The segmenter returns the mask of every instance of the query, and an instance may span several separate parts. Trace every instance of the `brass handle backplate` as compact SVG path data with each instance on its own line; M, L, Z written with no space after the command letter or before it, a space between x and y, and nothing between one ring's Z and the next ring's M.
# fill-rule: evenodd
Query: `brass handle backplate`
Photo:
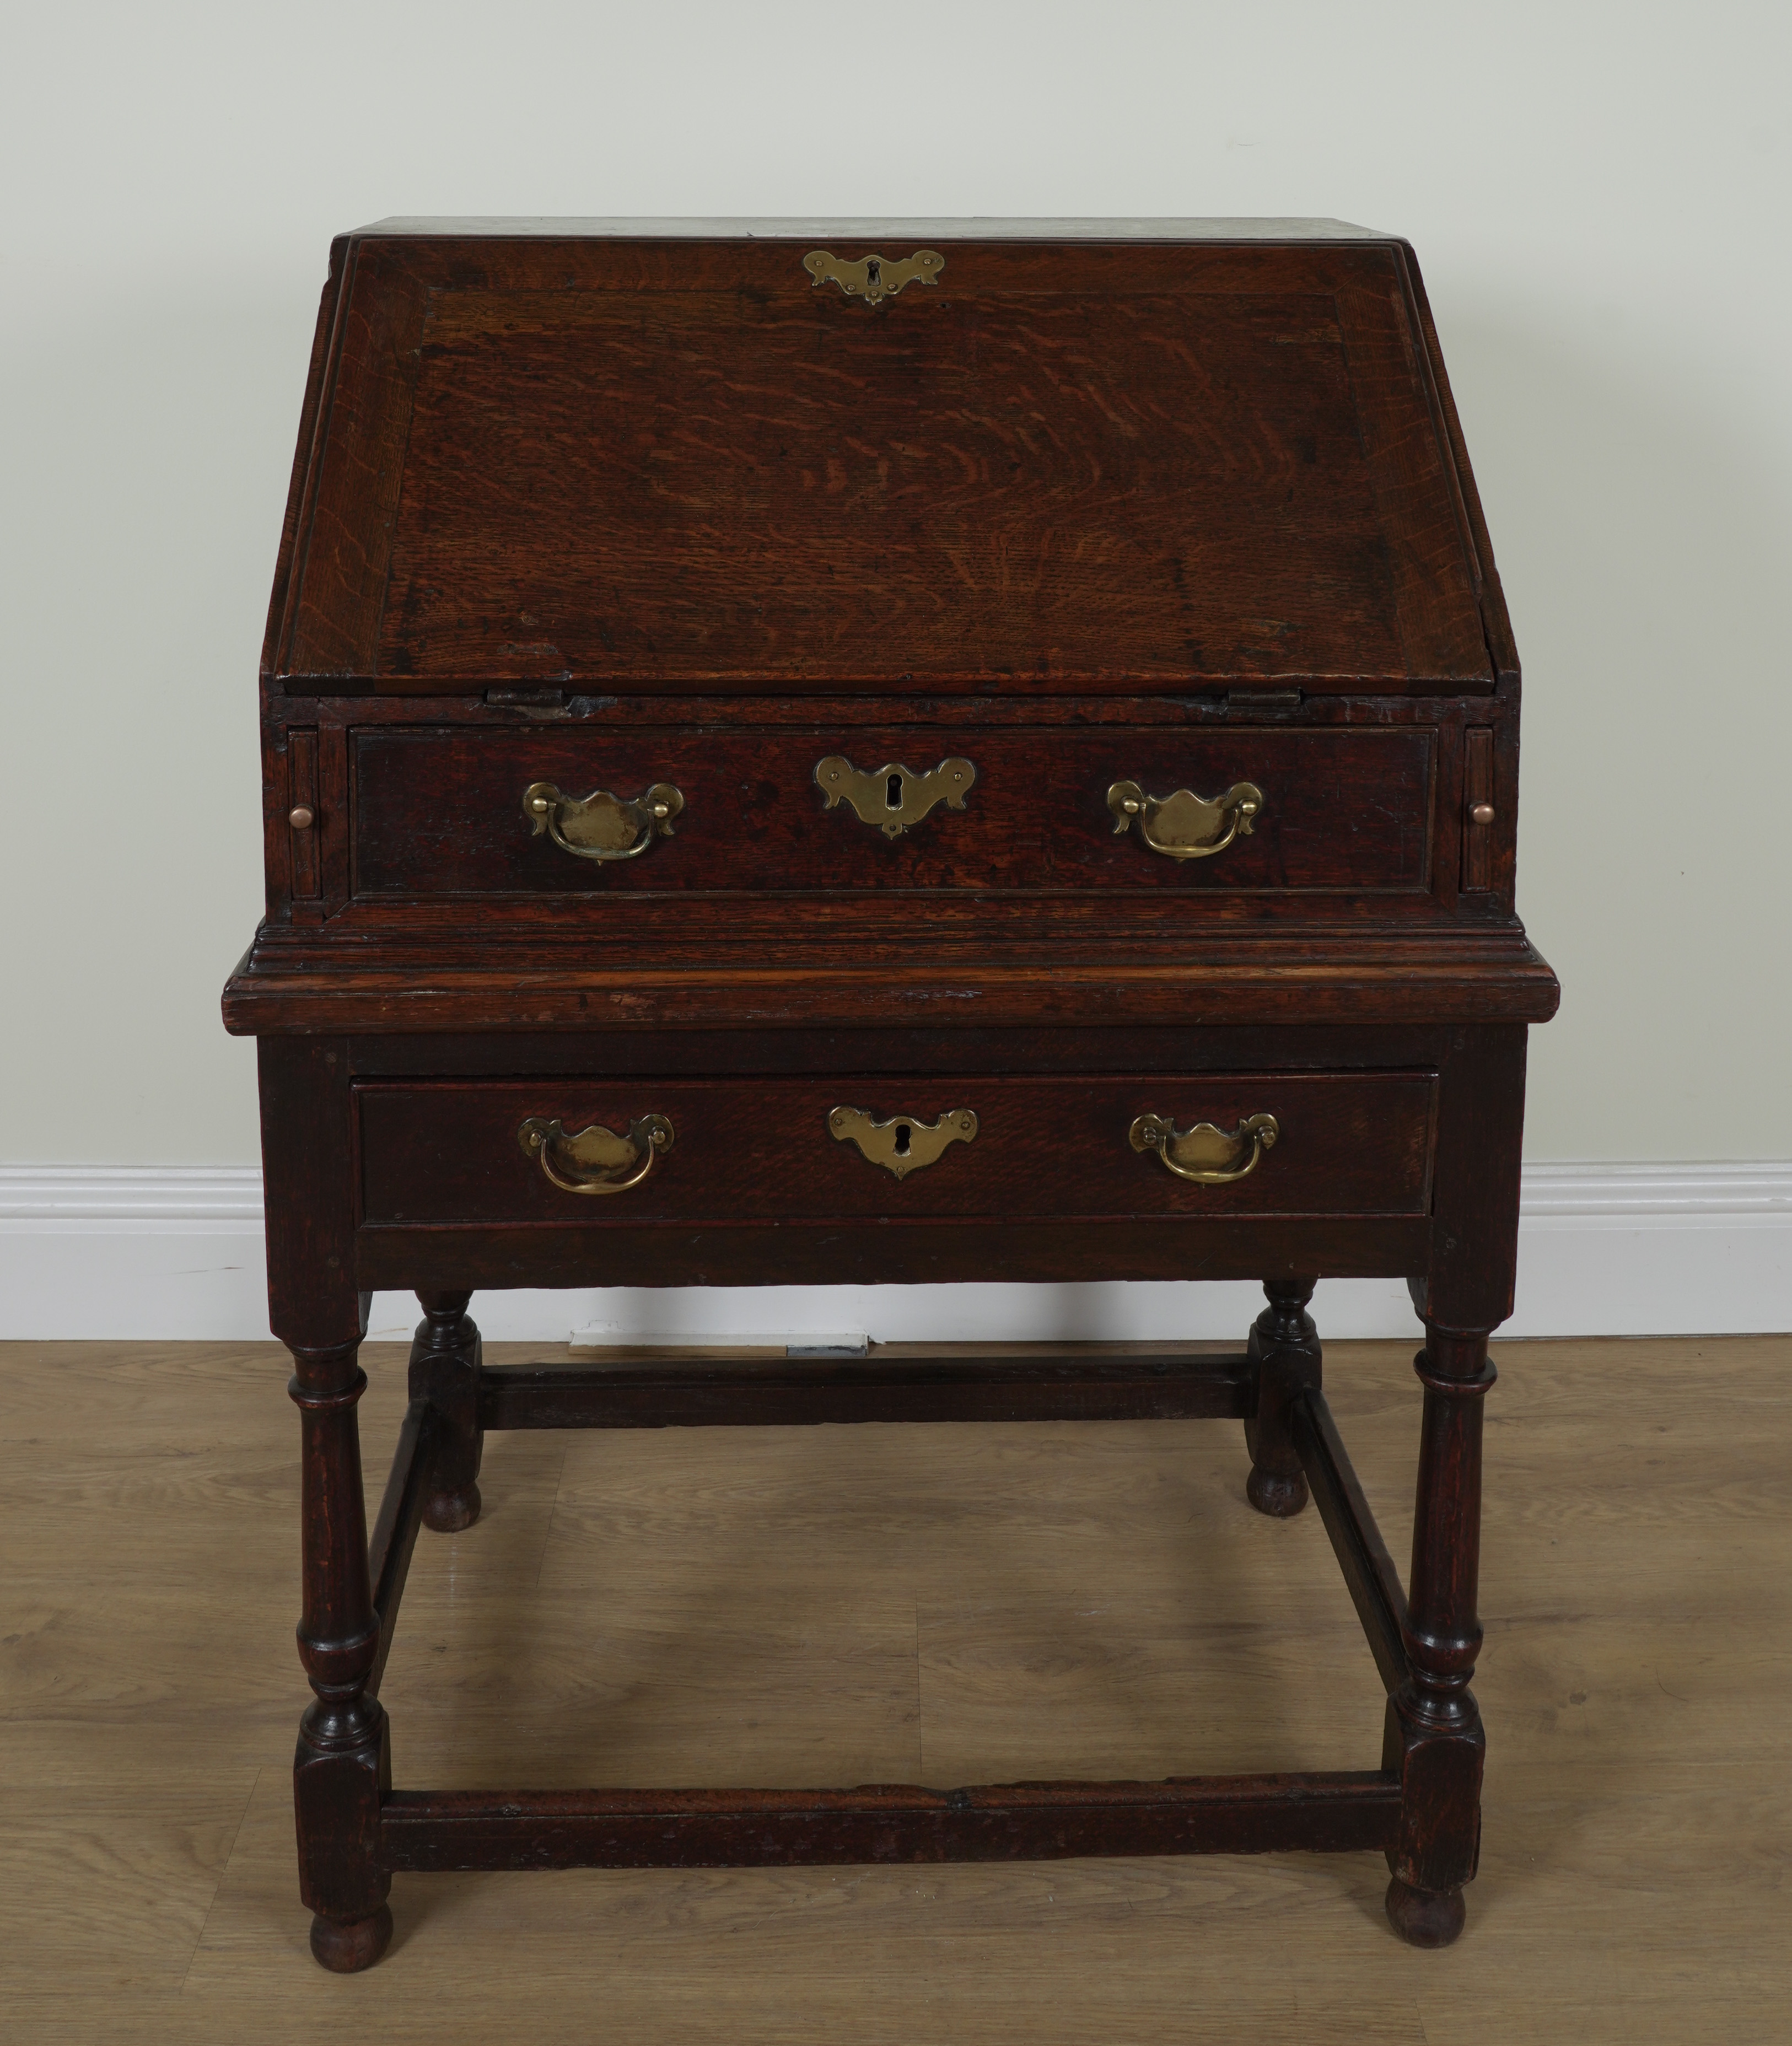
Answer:
M971 1142L977 1134L979 1122L975 1113L967 1110L949 1112L929 1125L912 1118L898 1117L879 1122L866 1111L844 1106L833 1108L828 1118L828 1127L836 1140L852 1141L868 1160L886 1168L900 1181L910 1172L936 1162L951 1142Z
M1245 1118L1230 1134L1209 1122L1199 1122L1186 1131L1176 1131L1172 1119L1146 1114L1135 1119L1129 1132L1129 1141L1136 1152L1155 1152L1168 1169L1180 1179L1203 1184L1219 1185L1240 1180L1255 1169L1263 1152L1275 1145L1281 1132L1276 1116L1261 1113Z
M1114 783L1107 792L1107 805L1115 818L1114 832L1124 834L1136 819L1143 842L1153 851L1176 859L1204 859L1224 851L1238 836L1250 835L1265 800L1257 785L1241 781L1215 799L1204 799L1184 789L1164 797L1151 797L1134 782L1125 781Z
M522 805L536 836L546 832L558 847L577 857L602 862L635 859L647 850L655 836L673 836L673 820L685 808L684 798L678 788L665 782L653 785L637 801L627 801L601 789L584 799L570 798L550 782L535 782L525 790Z
M928 773L917 774L906 767L890 762L874 771L857 770L844 757L831 756L819 761L813 771L815 782L825 797L825 809L832 809L844 800L864 823L878 827L892 842L910 826L923 820L942 800L949 809L964 810L967 794L976 778L976 769L968 759L950 758Z
M816 288L831 279L848 298L863 298L868 305L878 305L886 295L895 295L910 281L937 282L945 260L939 252L922 249L907 258L894 261L875 253L853 261L841 261L826 250L813 250L802 259Z
M626 1135L620 1135L598 1123L569 1134L559 1119L525 1118L516 1133L523 1155L538 1160L546 1179L562 1191L581 1195L609 1195L627 1191L646 1179L658 1156L671 1148L675 1139L673 1125L662 1116L651 1114L631 1121Z

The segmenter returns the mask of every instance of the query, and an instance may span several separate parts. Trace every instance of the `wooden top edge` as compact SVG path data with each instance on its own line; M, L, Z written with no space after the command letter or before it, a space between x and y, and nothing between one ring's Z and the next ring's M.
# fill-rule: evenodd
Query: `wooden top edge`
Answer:
M547 683L481 668L421 677L276 668L265 661L260 673L272 689L289 698L411 697L420 705L432 697L457 700L495 689L560 690L566 697L650 700L666 704L666 716L675 722L684 714L674 707L693 698L742 699L775 693L800 700L850 697L906 702L916 697L942 700L987 698L1002 702L1091 695L1113 700L1299 689L1313 696L1452 701L1493 694L1502 681L1489 664L1457 675L1425 673L1398 676L1346 671L1214 670L1126 677L1068 670L1046 677L979 674L963 677L928 674L921 685L908 685L888 677L830 677L823 682L762 669L707 671L581 670Z
M1348 1021L1503 1021L1543 1023L1557 1012L1561 990L1551 967L1526 940L1480 958L1308 960L1276 966L1261 960L1163 965L1083 962L919 974L899 968L674 967L631 972L553 969L538 961L399 969L388 962L285 963L256 947L226 986L222 1004L226 1029L233 1035L641 1028L794 1027L894 1022L921 1028L1172 1021L1188 1028Z
M715 217L391 216L351 230L353 238L441 238L802 239L820 236L913 236L964 241L1059 239L1276 242L1287 241L1392 242L1400 237L1330 218L1269 217L1203 218L1164 217L1076 218L972 216L944 218L870 217Z

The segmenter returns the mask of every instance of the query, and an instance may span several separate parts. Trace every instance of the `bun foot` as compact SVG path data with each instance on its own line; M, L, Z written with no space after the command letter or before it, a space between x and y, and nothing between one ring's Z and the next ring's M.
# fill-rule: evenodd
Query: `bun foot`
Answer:
M384 1905L369 1917L344 1924L315 1914L313 1919L309 1942L315 1958L323 1967L337 1973L353 1973L371 1967L386 1951L393 1932L393 1921L389 1905Z
M1250 1504L1261 1512L1277 1518L1292 1517L1301 1511L1308 1500L1308 1488L1303 1474L1284 1475L1253 1466L1247 1480L1246 1492Z
M1466 1905L1462 1889L1428 1892L1415 1889L1396 1877L1391 1879L1386 1893L1385 1909L1391 1925L1405 1942L1419 1948L1436 1949L1450 1945L1460 1936L1466 1921Z
M470 1482L459 1490L434 1495L427 1502L423 1516L427 1527L440 1533L456 1533L470 1527L478 1519L481 1507L481 1496L477 1484Z

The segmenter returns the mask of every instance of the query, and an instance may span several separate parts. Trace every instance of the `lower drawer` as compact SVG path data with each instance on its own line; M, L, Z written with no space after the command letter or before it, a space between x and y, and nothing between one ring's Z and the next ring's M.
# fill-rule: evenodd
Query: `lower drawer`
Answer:
M1437 1080L1431 1072L1022 1077L982 1076L369 1083L357 1088L362 1222L372 1225L799 1223L964 1218L999 1221L1222 1215L1420 1217L1428 1212Z

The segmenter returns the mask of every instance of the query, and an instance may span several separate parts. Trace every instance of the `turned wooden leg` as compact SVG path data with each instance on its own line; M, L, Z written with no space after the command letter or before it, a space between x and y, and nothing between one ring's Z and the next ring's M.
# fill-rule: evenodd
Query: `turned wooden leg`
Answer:
M1408 1613L1403 1631L1408 1679L1388 1701L1383 1764L1402 1782L1400 1843L1387 1857L1392 1874L1385 1906L1396 1932L1417 1947L1444 1947L1459 1935L1466 1916L1462 1890L1477 1871L1485 1737L1470 1683L1483 1635L1477 1617L1483 1400L1497 1374L1487 1353L1488 1334L1446 1331L1427 1323L1427 1343L1415 1364L1425 1388Z
M479 1516L482 1500L476 1480L481 1461L483 1435L477 1418L481 1347L478 1330L465 1312L472 1294L463 1291L420 1291L417 1296L426 1315L415 1332L410 1361L409 1388L411 1399L427 1399L446 1424L434 1464L431 1492L424 1509L424 1523L438 1532L459 1532L472 1526Z
M1317 1284L1315 1278L1265 1281L1269 1304L1253 1324L1247 1350L1255 1368L1257 1404L1255 1414L1245 1423L1246 1440L1253 1464L1247 1484L1247 1497L1261 1512L1287 1518L1300 1512L1307 1501L1308 1489L1291 1431L1292 1407L1303 1390L1321 1384L1322 1353L1313 1321L1305 1311Z
M296 1368L289 1389L301 1412L303 1443L303 1610L298 1629L299 1654L316 1697L302 1721L295 1762L295 1790L302 1898L314 1911L311 1950L322 1965L337 1971L354 1971L377 1962L391 1937L390 1876L379 1864L379 1801L389 1783L389 1742L385 1714L365 1688L378 1647L379 1627L372 1603L356 1407L367 1380L357 1362L358 1341L322 1349L292 1349Z

